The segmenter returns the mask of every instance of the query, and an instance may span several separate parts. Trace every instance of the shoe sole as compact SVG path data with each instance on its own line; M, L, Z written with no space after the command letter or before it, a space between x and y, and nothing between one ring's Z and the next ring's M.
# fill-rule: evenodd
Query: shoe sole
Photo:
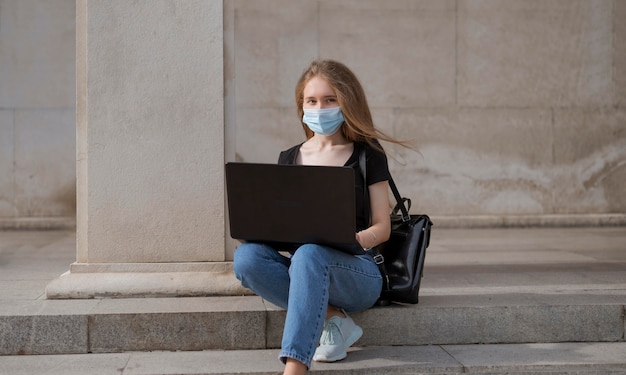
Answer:
M322 357L316 357L314 356L313 360L317 362L322 362L327 363L339 361L347 357L347 349L355 343L362 336L363 332L362 328L357 326L355 330L353 331L352 335L348 337L348 338L345 342L347 345L343 352L337 356L328 358Z

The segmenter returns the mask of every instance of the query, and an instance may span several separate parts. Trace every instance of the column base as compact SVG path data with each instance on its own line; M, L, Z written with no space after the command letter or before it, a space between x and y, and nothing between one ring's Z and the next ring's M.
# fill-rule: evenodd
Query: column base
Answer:
M46 288L46 299L73 299L151 297L185 297L249 295L254 293L243 287L235 277L232 270L232 262L208 262L206 263L154 263L112 264L93 264L75 263L70 266L70 270L49 283Z

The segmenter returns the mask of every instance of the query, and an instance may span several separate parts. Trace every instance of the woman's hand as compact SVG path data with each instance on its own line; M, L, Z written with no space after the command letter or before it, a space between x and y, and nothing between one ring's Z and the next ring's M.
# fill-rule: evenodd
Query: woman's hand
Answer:
M356 239L357 241L363 249L369 249L376 246L378 244L377 242L377 238L373 231L371 231L368 229L356 233Z

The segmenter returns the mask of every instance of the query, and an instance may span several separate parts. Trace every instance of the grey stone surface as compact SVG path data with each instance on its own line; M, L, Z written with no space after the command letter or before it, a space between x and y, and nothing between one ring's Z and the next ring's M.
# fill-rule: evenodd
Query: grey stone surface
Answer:
M39 316L0 316L0 355L25 354L51 354L74 353L87 353L87 317L78 315L41 315Z
M578 1L528 2L501 3L494 5L482 2L460 2L458 14L459 102L465 106L493 107L497 106L530 107L612 105L612 43L600 44L597 40L610 40L613 34L612 23L612 1Z
M555 213L584 213L604 211L599 209L601 201L614 212L626 212L626 199L623 193L623 183L617 182L626 175L626 167L620 162L626 154L626 110L613 108L601 109L570 109L554 110L554 140L553 149L555 166L561 169L554 179L554 184L561 192L555 195ZM572 200L579 202L574 209L571 204Z
M235 46L229 46L234 49L234 76L228 78L234 78L237 106L243 108L268 109L272 112L287 107L290 111L292 120L297 118L293 109L294 103L294 89L298 78L304 68L318 53L319 36L313 31L319 22L318 5L313 2L296 3L288 0L263 0L252 2L235 2L224 6L233 6ZM237 126L243 129L255 124L237 120ZM270 132L272 128L271 121L260 121L267 125ZM299 54L293 54L293 50L298 50ZM260 115L269 113L260 111ZM270 114L270 118L279 118ZM271 91L273 95L266 95Z
M74 52L75 48L74 39L75 2L71 0L27 1L1 0L0 5L2 11L0 15L0 28L2 36L0 42L0 108L73 108L75 99ZM52 130L48 135L55 135Z
M545 215L625 212L622 188L626 179L623 115L626 91L626 5L620 0L597 0L486 2L403 0L388 2L363 0L335 2L322 0L308 3L284 0L224 1L224 18L202 23L200 28L223 21L224 25L198 35L215 35L223 28L224 38L216 44L225 48L208 67L224 67L227 160L275 162L278 151L304 140L294 108L293 92L296 79L310 60L319 57L340 59L354 69L364 84L376 124L388 133L414 139L421 154L407 154L389 144L388 151L407 167L391 165L403 193L413 198L415 207L439 215L503 215L503 219L490 221L491 225L508 225L518 215ZM0 109L0 177L0 227L49 227L51 222L41 218L61 214L68 223L74 218L72 202L74 151L66 145L75 139L66 128L71 122L50 121L42 116L14 117L19 112L73 111L76 97L75 77L87 74L82 63L76 68L75 46L86 51L86 34L76 39L76 2L72 0L0 0ZM125 96L108 115L114 117L140 107L151 114L150 105L164 100L161 89L144 101L138 99L147 92L145 83L153 83L165 75L158 63L169 58L165 67L175 66L165 87L193 87L178 75L187 73L198 49L182 47L198 39L172 22L172 32L156 40L148 33L121 32L121 27L98 26L101 20L93 19L91 43L101 27L110 31L102 36L118 40L113 50L95 48L89 53L97 61L106 62L107 68L90 79L97 97L112 87L115 93ZM142 155L160 156L155 122L140 128L134 118L138 133L128 127L129 136L145 140L124 145L103 158L126 173L123 181L129 185L138 183L126 162L125 151L142 146ZM208 102L193 96L160 117L176 121L175 112L187 120ZM130 54L119 51L130 40L138 47L151 43L161 47L157 57L149 59L135 47ZM184 147L169 147L167 159L189 167ZM125 3L115 23L123 26L133 6ZM207 192L187 185L175 186L193 196ZM143 67L130 85L125 70ZM97 141L108 146L94 154L110 152L113 143ZM176 15L167 15L158 25L170 24ZM402 111L431 113L408 118ZM129 17L133 25L146 21L143 17ZM135 201L145 200L147 188L141 190ZM193 210L196 200L187 198L187 210ZM200 79L196 94L208 88ZM180 135L172 130L166 143ZM14 150L21 159L14 169ZM106 176L98 183L101 187L110 180ZM171 168L171 175L185 168ZM26 224L24 218L40 218Z
M392 345L553 342L580 341L622 341L624 333L623 307L626 302L626 294L581 296L573 295L539 296L528 294L505 294L458 296L451 295L423 296L417 306L395 306L376 308L352 315L356 322L365 328L365 332L358 344L367 346ZM58 335L73 336L73 331L66 326L57 324L59 310L72 311L78 315L69 315L63 319L84 318L81 329L89 332L89 341L77 351L104 352L143 350L178 350L279 348L281 340L285 311L264 308L257 297L223 297L219 298L175 299L157 299L160 303L144 303L140 299L91 301L48 301L56 304L39 306L22 302L22 308L6 311L2 317L10 327L17 324L10 319L37 319L57 330ZM58 347L58 353L77 352L75 347ZM253 300L248 308L237 300ZM22 323L18 331L22 332L28 324ZM31 315L34 308L38 308L38 315ZM232 306L228 309L214 308L220 306Z
M497 215L493 214L489 215L465 215L461 216L447 215L432 215L439 229L476 229L499 228L503 229L510 228L572 228L595 227L607 227L626 226L626 214L619 213L585 214L558 214L536 215L530 214L509 216Z
M472 215L478 213L493 215L579 214L621 212L624 198L618 182L624 173L622 161L625 152L626 130L623 111L619 109L590 109L568 108L551 110L538 108L522 109L472 109L453 111L446 109L405 109L396 111L394 121L395 133L402 138L420 139L419 154L398 148L401 158L392 164L392 172L402 193L417 200L420 212L438 213L444 215ZM445 191L439 187L447 180ZM433 197L436 199L418 199L418 197ZM494 221L493 226L505 224Z
M215 349L257 349L265 347L265 315L263 311L251 312L232 311L221 313L183 313L167 314L163 313L147 314L93 315L89 317L89 347L92 352L110 352L146 350L150 348L154 350L192 350Z
M0 109L0 176L4 176L0 180L0 217L4 217L13 215L15 211L14 192L15 187L13 179L14 169L14 110L3 109Z
M95 300L53 300L37 299L35 300L3 300L5 303L0 306L0 316L50 316L73 315L87 315L93 312L101 301Z
M267 312L267 348L280 348L282 340L282 331L284 326L284 322L286 317L286 313L284 310L276 308L277 309L272 309Z
M357 323L368 328L359 342L363 345L410 345L443 344L454 342L459 344L492 343L562 342L573 341L621 341L624 333L623 327L622 305L580 306L535 306L497 306L486 304L475 306L460 305L456 307L433 306L418 308L386 308L369 310L356 316Z
M11 283L17 281L50 280L66 271L69 265L75 257L76 249L75 234L70 231L39 231L35 232L23 231L0 231L0 265L2 272L0 272L0 282ZM38 287L35 291L42 292Z
M223 15L222 2L191 1L177 2L167 1L151 3L77 2L83 9L76 14L77 36L85 45L77 49L77 107L76 112L77 138L77 261L84 263L224 262L225 207L224 174ZM91 279L98 283L98 273L94 272Z
M413 199L416 211L446 215L469 215L477 213L502 215L519 214L539 214L553 211L553 189L551 185L552 161L552 147L551 112L544 109L463 109L459 110L410 108L395 111L394 126L396 136L402 139L419 139L419 154L407 149L398 149L401 158L391 164L392 173L402 194ZM443 183L447 188L441 189Z
M119 354L112 354L100 355L96 354L82 355L48 355L26 356L0 356L0 373L4 375L71 375L119 375L125 368L131 356L130 354L124 353ZM159 353L154 353L155 357L159 356Z
M76 172L75 168L76 158L76 135L75 112L74 108L15 109L15 152L14 157L15 167L14 174L15 194L14 198L18 217L39 217L44 216L61 217L74 216L76 209ZM49 129L56 129L52 133Z
M600 228L566 228L444 230L435 228L427 256L419 305L376 308L351 315L366 331L357 344L361 346L572 341L623 341L626 298L626 251L626 229L622 227ZM2 337L6 354L25 352L99 352L129 350L201 350L209 348L280 348L285 312L255 296L65 300L43 300L43 281L52 279L66 269L75 254L75 235L71 232L10 232L0 232L0 316ZM39 337L68 340L57 346L36 341Z
M614 16L613 14L614 26L614 74L616 97L615 104L622 107L626 106L626 23L620 21L626 18L626 4L622 1L614 1L613 4Z
M489 225L498 226L576 222L560 214L605 214L623 212L624 159L623 112L624 82L625 31L619 20L625 6L611 0L497 3L436 1L406 1L384 2L370 1L320 2L318 7L287 2L231 2L232 22L226 23L235 49L232 64L236 74L227 78L236 89L227 126L234 126L236 160L274 162L279 151L304 140L293 106L292 87L300 72L313 57L337 58L353 68L365 87L377 126L398 138L414 140L420 154L384 144L392 157L391 170L402 193L413 199L415 212L428 212L437 215L463 215L462 221L448 220L449 225L467 226L465 216L492 215ZM265 88L275 95L258 95ZM586 224L603 220L587 219Z
M470 372L502 372L507 371L514 372L518 371L533 372L561 371L565 373L583 370L591 371L621 373L626 372L626 343L612 343L547 343L545 344L506 345L444 346L444 350L459 361Z
M360 4L354 2L338 7L328 4L319 10L319 55L323 57L329 56L347 63L364 82L370 105L376 108L383 107L405 108L410 107L450 107L456 103L456 63L455 4L452 0L433 2L418 2L408 3L396 2L395 6L381 6L375 2Z
M331 364L313 363L310 372L314 374L414 374L418 373L441 374L467 373L472 374L620 374L626 373L626 361L623 355L626 350L626 343L553 343L547 344L504 345L417 346L360 347L352 348L345 360ZM97 354L42 356L0 356L0 374L31 375L35 374L52 375L107 375L111 374L148 375L255 374L276 374L282 372L283 366L278 360L278 350L260 350L230 351L217 350L211 351L177 352L133 352L117 354Z
M245 297L233 296L232 297L216 298L191 297L185 298L144 298L102 299L98 301L97 314L122 314L126 313L141 314L170 313L185 312L190 313L205 312L226 313L234 311L243 312L253 312L265 310L265 306L262 299L256 296Z
M224 296L250 294L235 277L232 271L232 262L214 262L214 264L223 265L222 270L214 272L152 272L153 266L148 263L134 263L135 267L139 264L146 265L146 270L139 269L134 272L114 272L98 273L70 272L65 274L49 283L46 288L46 297L52 299L124 298L169 297ZM191 263L177 263L184 266Z
M59 217L73 217L75 212L75 124L74 117L75 93L75 0L27 1L0 0L0 27L0 219L11 220L5 224L0 221L0 227L18 227L23 225L23 218L54 216ZM43 228L49 223L39 221L38 227Z

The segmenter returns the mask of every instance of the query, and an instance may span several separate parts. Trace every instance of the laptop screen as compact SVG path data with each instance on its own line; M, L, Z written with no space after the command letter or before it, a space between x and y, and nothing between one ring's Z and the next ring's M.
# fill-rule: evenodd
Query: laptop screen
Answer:
M351 167L306 166L248 163L227 163L225 167L230 230L232 238L254 242L267 242L287 248L292 248L305 243L314 243L333 247L356 254L363 253L355 238L356 229L354 171Z

